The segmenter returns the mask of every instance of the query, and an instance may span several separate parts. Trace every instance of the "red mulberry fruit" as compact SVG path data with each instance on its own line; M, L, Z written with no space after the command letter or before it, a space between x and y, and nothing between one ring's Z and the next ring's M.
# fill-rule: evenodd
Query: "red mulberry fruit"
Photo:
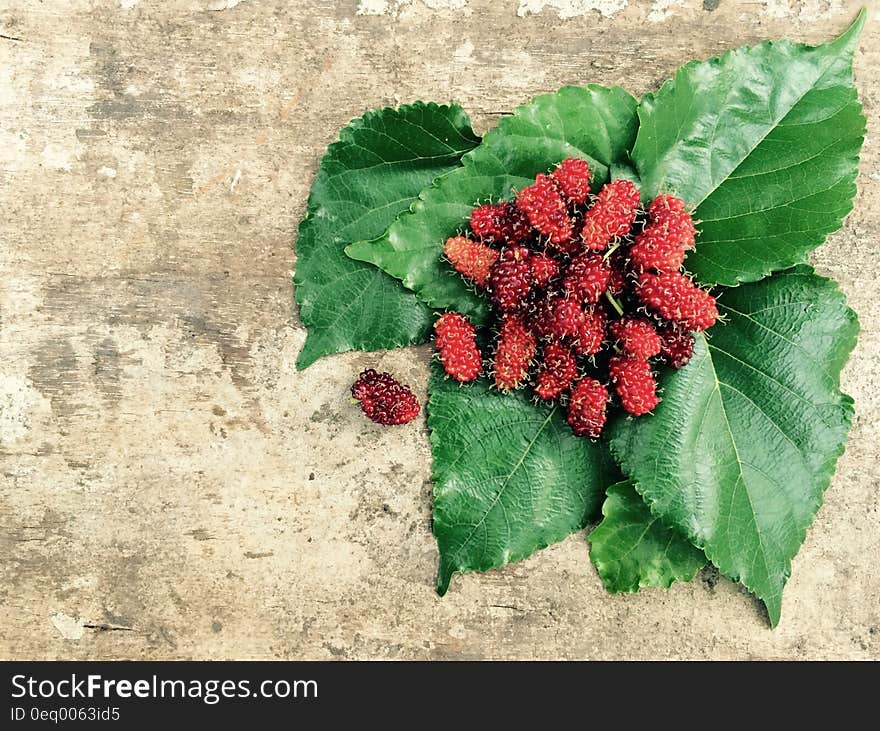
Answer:
M676 271L681 267L685 259L687 250L692 249L695 243L695 229L693 221L682 200L671 196L663 195L655 199L648 207L648 222L642 233L638 235L629 252L633 267L639 270Z
M567 390L578 375L577 364L570 350L560 343L552 342L544 350L542 361L536 377L535 393L541 398L546 400L555 398Z
M537 314L536 329L541 336L559 339L567 337L576 337L580 332L584 324L584 312L576 300L563 296L555 296L547 301Z
M463 236L456 236L447 240L444 249L444 253L457 271L480 287L485 287L491 268L498 259L499 253L483 243L469 239Z
M577 381L572 388L569 399L567 418L567 422L576 436L582 436L595 439L599 437L606 421L606 408L609 397L607 389L597 380L586 377Z
M481 238L501 244L514 245L524 242L529 237L531 230L528 217L513 204L508 202L503 202L496 204L485 204L474 209L470 216L470 227L474 234Z
M594 204L585 214L581 237L585 248L594 251L604 251L610 242L625 235L630 231L637 215L640 203L640 193L634 184L626 180L618 180L609 183L600 191Z
M649 221L664 224L677 231L683 246L687 249L694 248L696 231L693 220L687 209L685 202L680 198L669 195L660 195L652 201L647 210Z
M397 425L409 423L417 416L420 410L420 405L417 398L407 386L401 384L388 373L379 373L372 369L367 369L362 372L351 388L351 395L358 401L364 414L375 423L386 425Z
M611 324L609 329L614 338L619 341L624 352L639 358L646 359L654 356L661 352L662 341L660 336L650 322L643 318L624 318Z
M541 174L513 200L476 206L469 215L470 231L446 240L443 253L457 272L485 292L492 304L495 333L491 356L483 360L475 328L464 315L449 311L435 323L437 352L447 374L460 382L474 381L486 370L498 391L507 392L529 383L536 399L560 400L574 435L597 439L604 428L610 407L638 416L652 412L660 401L653 365L681 368L692 358L696 332L712 326L719 318L718 306L709 288L704 290L680 269L687 252L695 244L696 228L683 200L661 194L642 211L639 191L631 181L614 180L592 195L589 162L569 157L548 174ZM388 398L380 406L370 390L355 384L365 412L382 423L399 423L414 418L420 407L406 387L398 408ZM392 390L390 376L367 372L362 379Z
M476 344L474 327L465 316L457 313L445 313L435 322L436 338L435 345L440 355L440 359L447 374L459 382L467 382L475 380L479 375L482 369L482 360L480 352Z
M550 176L559 191L570 203L583 204L588 198L590 191L591 172L587 161L582 159L568 158L560 163Z
M677 272L670 272L661 274L644 274L638 279L637 294L640 300L666 320L678 323L693 331L701 331L710 327L716 322L718 315L715 299L707 292L699 288L686 276Z
M599 254L581 254L570 261L566 270L563 282L563 290L581 303L595 303L607 289L610 281L611 273L610 267Z
M501 239L504 244L509 245L517 245L526 242L533 234L533 230L530 224L528 216L511 202L505 202L505 214L501 224Z
M542 235L547 237L552 244L559 244L565 242L571 238L573 231L573 223L568 214L566 203L548 176L539 173L534 184L525 188L519 192L515 205L527 215L531 225Z
M660 331L660 336L662 340L661 355L668 365L676 370L685 366L690 360L693 354L695 340L693 334L673 326L669 326Z
M659 402L656 392L656 382L649 363L647 360L627 355L618 355L611 358L609 364L609 375L624 409L635 416L646 414L655 408Z
M500 329L494 364L494 378L496 386L503 390L513 389L519 386L526 378L529 366L535 354L536 348L536 342L534 337L528 330L520 317L510 316L503 320Z
M540 288L544 288L559 275L560 269L560 265L555 259L548 255L543 253L531 254L530 262L534 284Z
M583 323L576 336L574 343L575 352L582 356L592 356L600 350L606 339L606 327L607 317L603 309L597 307L585 310L583 314Z
M525 304L533 283L529 251L526 247L514 246L503 250L498 261L494 265L491 270L488 281L488 287L491 293L492 300L498 309L503 313L513 313L521 310Z
M480 238L494 240L501 238L501 222L505 213L505 204L485 204L473 209L469 218L470 227L474 235Z

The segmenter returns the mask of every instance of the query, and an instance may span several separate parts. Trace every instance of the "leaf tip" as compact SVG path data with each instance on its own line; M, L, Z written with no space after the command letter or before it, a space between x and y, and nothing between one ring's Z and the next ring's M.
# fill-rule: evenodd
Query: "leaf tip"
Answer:
M777 595L774 597L762 597L762 601L767 611L771 629L775 629L779 624L781 617L781 595Z
M846 46L851 46L851 50L854 50L855 45L859 38L867 20L867 6L862 6L852 24L836 39L835 43L839 43Z
M369 242L359 241L346 245L343 252L351 259L358 261L371 262L367 257L367 253L369 250Z
M314 353L315 349L312 347L311 330L307 335L306 340L295 361L295 367L297 371L303 371L315 362L320 356L320 354Z
M867 5L863 5L860 9L856 19L853 24L853 28L854 27L858 26L857 31L859 34L867 21Z
M455 572L455 570L445 559L441 559L437 578L436 591L439 597L443 597L448 591L451 579Z

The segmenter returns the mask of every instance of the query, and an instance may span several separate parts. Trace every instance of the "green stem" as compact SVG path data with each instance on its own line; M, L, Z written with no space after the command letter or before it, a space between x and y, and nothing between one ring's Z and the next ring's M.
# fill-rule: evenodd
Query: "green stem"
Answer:
M603 261L607 261L610 256L619 248L621 244L621 240L618 240L608 248L606 252L603 257Z
M623 316L623 310L621 306L609 291L604 292L606 298L620 316Z

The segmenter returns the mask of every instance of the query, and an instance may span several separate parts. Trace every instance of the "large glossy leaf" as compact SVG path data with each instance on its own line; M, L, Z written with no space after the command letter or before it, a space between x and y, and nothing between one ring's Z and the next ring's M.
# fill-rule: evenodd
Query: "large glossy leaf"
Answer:
M629 480L610 486L602 508L603 520L590 534L590 556L607 590L612 593L635 592L644 587L669 587L675 580L689 582L706 563L705 554L689 542L681 533L666 526L652 513Z
M568 86L555 93L540 96L502 120L496 129L486 134L480 146L463 158L463 167L443 177L422 193L409 212L403 214L380 239L352 244L345 251L354 258L372 263L399 279L425 302L435 308L451 308L470 315L478 322L487 315L487 306L441 258L444 241L465 227L471 210L477 203L508 198L514 190L530 184L538 172L546 172L566 157L579 157L591 160L597 186L607 181L609 165L625 160L634 141L637 127L636 101L621 88Z
M698 247L686 264L702 282L729 285L753 281L802 261L838 227L853 205L859 155L866 123L852 81L852 56L865 19L864 10L850 29L834 42L814 47L782 41L741 48L709 61L688 63L655 94L647 94L638 107L641 125L632 156L638 169L646 199L661 193L675 193L696 209L695 218L701 220Z
M858 321L833 282L817 276L804 265L762 281L726 291L718 305L727 322L714 326L708 340L700 335L692 362L680 371L668 371L662 379L663 399L652 416L617 420L611 431L611 449L655 514L689 537L725 575L741 582L765 602L772 626L780 619L782 590L790 572L790 563L803 541L844 447L852 414L852 400L839 391L839 373L858 337Z
M381 234L402 210L406 210L421 190L439 176L458 166L461 156L480 142L471 129L467 115L457 106L417 103L396 108L373 111L354 121L340 133L340 140L331 145L322 161L310 194L307 215L299 227L295 284L301 319L309 333L296 365L302 369L322 356L354 349L367 350L395 347L425 340L432 322L430 310L397 282L378 269L345 256L344 247L351 242Z
M437 590L444 595L455 572L484 571L522 559L582 528L598 512L605 486L618 475L603 445L573 436L556 407L538 406L524 393L501 394L482 381L464 386L445 378L441 368L435 368L431 379L428 418L433 456L434 498L434 531L441 551Z

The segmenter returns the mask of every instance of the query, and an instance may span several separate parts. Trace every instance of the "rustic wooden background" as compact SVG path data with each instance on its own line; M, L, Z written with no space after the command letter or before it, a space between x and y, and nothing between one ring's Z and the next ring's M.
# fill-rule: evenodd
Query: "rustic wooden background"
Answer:
M428 349L334 356L299 374L292 365L305 336L291 303L295 232L319 158L340 127L369 108L417 99L462 102L482 132L514 105L566 83L622 84L637 95L654 88L683 62L772 36L820 43L843 30L855 16L860 0L139 0L13 0L0 3L0 652L2 658L880 658L880 532L878 502L880 427L880 311L877 288L880 223L880 11L871 15L856 56L856 80L869 119L856 212L814 258L819 270L838 279L861 317L864 334L843 379L858 408L850 443L824 505L794 565L779 629L770 631L756 602L741 588L707 571L691 584L624 597L606 596L588 559L585 537L576 536L502 572L458 578L443 601L433 591L437 552L430 531L430 459L424 423L386 431L369 424L348 402L347 387L361 368L372 365L398 373L424 396Z

